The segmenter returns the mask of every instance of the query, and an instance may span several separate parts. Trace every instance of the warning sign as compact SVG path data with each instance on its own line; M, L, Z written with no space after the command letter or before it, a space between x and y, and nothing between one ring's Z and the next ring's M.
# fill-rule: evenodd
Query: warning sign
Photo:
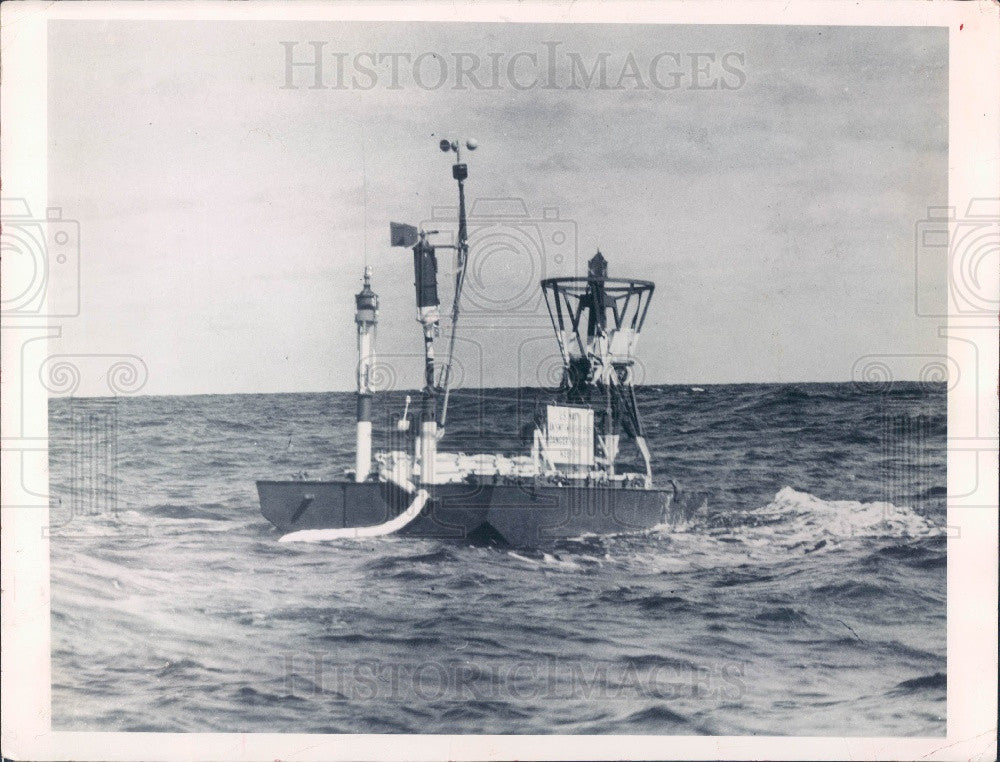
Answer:
M547 409L547 453L550 460L555 463L592 467L594 460L593 426L594 422L593 410L585 408L578 408L549 405Z

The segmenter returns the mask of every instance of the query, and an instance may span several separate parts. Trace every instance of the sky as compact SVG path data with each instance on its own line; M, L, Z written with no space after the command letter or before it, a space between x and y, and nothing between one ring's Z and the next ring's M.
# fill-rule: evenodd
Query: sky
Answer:
M458 382L465 387L551 384L558 379L557 347L536 286L540 277L579 274L598 247L609 261L610 275L646 278L658 284L639 348L639 379L646 383L849 381L858 358L873 354L917 355L943 352L938 320L916 315L915 302L945 305L945 271L915 267L914 229L930 207L947 205L947 33L935 28L617 25L111 22L50 21L48 116L49 203L80 224L80 316L63 320L52 354L136 354L150 371L143 393L170 394L347 390L355 387L354 295L367 263L382 304L376 345L384 387L415 388L420 384L422 346L415 315L411 253L389 247L390 220L453 231L457 192L440 137L476 138L480 148L468 154L472 261L457 345ZM451 254L441 253L442 302L450 303ZM77 394L102 394L104 379L86 376ZM312 61L318 48L323 68L317 88L315 67L286 65Z

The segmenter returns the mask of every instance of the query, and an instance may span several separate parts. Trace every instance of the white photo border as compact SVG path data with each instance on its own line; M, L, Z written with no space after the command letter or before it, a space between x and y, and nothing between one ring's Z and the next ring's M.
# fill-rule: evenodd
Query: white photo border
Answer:
M978 468L976 493L948 505L947 737L943 738L564 736L209 734L59 732L51 731L49 565L47 503L28 493L13 475L31 473L35 483L47 481L47 395L40 382L20 388L22 347L60 335L44 318L4 321L2 327L2 588L2 753L6 758L46 760L154 760L225 759L254 760L579 759L996 759L997 681L997 489L997 420L998 358L996 318L957 316L952 304L944 332L950 358L979 358L972 368L965 359L961 372L976 383L955 385L948 395L949 494ZM241 20L248 23L281 20L489 21L519 23L626 23L884 26L937 26L949 29L949 205L963 211L972 199L1000 196L998 141L1000 130L1000 6L994 1L903 0L698 2L385 2L377 3L193 2L4 3L0 9L3 63L0 156L4 195L25 198L33 209L47 208L46 86L47 22L54 19Z

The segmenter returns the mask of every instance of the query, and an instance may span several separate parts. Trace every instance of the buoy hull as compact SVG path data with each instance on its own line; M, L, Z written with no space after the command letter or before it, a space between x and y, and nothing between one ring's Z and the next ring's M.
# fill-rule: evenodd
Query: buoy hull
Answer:
M453 483L429 486L430 500L418 518L399 531L400 536L444 539L519 547L541 547L555 540L589 534L605 535L635 532L654 527L667 519L673 491L605 486L537 486L530 484L481 484ZM307 529L361 527L382 524L405 511L413 496L391 482L305 481L257 481L262 515L283 533Z

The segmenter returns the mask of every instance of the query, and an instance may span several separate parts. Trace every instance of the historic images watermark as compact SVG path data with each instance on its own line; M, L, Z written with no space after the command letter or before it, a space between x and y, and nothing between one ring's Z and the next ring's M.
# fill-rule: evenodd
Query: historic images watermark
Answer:
M746 662L732 661L708 664L698 664L666 658L627 659L611 664L552 658L519 660L515 662L481 664L472 660L420 660L405 663L372 658L355 661L336 661L326 652L301 654L284 653L284 689L288 695L329 695L344 701L435 701L503 700L612 701L684 699L722 701L738 701L748 693Z
M747 83L746 54L740 51L680 51L662 50L650 54L631 51L602 51L595 54L586 54L566 48L562 41L546 40L533 50L475 52L461 51L341 51L326 40L280 41L281 89L342 90L404 89L441 90L648 90L671 91L679 90L728 91L741 89Z

